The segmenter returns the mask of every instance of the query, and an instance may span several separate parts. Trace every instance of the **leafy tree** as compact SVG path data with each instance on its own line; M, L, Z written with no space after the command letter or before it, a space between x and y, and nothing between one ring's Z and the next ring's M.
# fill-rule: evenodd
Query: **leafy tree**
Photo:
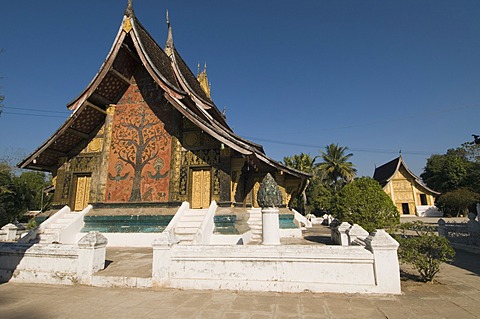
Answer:
M320 150L322 162L316 165L319 176L324 183L331 187L334 192L338 191L346 184L354 180L356 174L356 170L353 164L347 160L354 154L350 153L346 154L348 147L342 147L332 143L326 147L325 152Z
M370 232L376 229L387 229L392 228L399 223L400 220L398 211L391 199L383 190L379 183L371 177L362 177L348 184L337 193L335 197L335 203L333 207L333 215L340 220L344 222L355 223L361 226L366 230Z
M308 201L308 209L311 213L316 214L322 214L331 210L332 203L333 199L333 194L330 188L326 186L322 182L319 178L314 177L306 190L306 193Z
M480 144L472 143L465 143L461 146L465 151L465 155L469 161L477 163L480 163Z
M15 193L13 187L12 175L8 165L0 162L0 226L6 225L10 219L8 214L14 207L14 201Z
M299 170L306 173L313 174L314 172L314 163L317 157L313 157L309 154L301 153L300 154L291 156L289 157L284 157L283 162L284 160L285 166L286 165L297 170Z
M44 173L36 172L24 172L18 176L15 175L13 170L7 163L0 163L0 226L12 221L20 217L29 209L40 209L41 201L41 194L43 189L51 183ZM44 204L49 202L46 196L44 199Z
M427 161L426 167L421 175L421 177L428 187L443 193L466 187L476 192L480 192L480 146L472 143L464 143L461 147L454 149L449 149L445 155L436 154L432 155Z
M23 194L24 198L23 200L25 204L28 209L44 210L45 207L40 206L47 203L47 198L45 192L43 195L43 204L42 201L42 190L51 184L50 180L45 173L36 171L25 171L19 176L15 179L15 183L20 187L24 188Z
M468 166L470 165L469 161L463 156L457 153L452 152L443 155L434 154L428 159L424 171L421 175L421 177L428 187L443 193L443 192L447 192L461 187L467 175Z
M443 194L437 199L436 204L443 213L447 215L453 215L457 216L460 215L467 216L469 209L469 207L474 205L480 201L480 194L472 191L466 188L462 188L449 192Z
M290 157L284 157L283 162L288 166L297 170L310 174L314 174L314 163L317 157L311 157L310 154L301 153ZM304 188L304 191L296 197L292 198L292 202L288 205L297 209L301 212L305 214L307 203L307 198L306 191Z
M431 282L436 274L439 272L441 263L451 261L455 254L454 250L446 238L439 236L430 229L425 226L423 222L418 221L414 222L401 224L402 234L394 236L400 245L398 252L399 257L401 262L408 263L412 265L419 273L422 279L426 282ZM415 231L416 236L407 235L406 230Z

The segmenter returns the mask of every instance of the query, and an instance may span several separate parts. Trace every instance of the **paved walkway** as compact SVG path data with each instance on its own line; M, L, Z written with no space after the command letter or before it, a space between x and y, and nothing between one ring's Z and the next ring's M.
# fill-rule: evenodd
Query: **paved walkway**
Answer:
M444 265L434 284L422 284L409 279L402 282L403 295L395 296L376 296L343 294L283 293L254 293L227 291L201 291L166 289L148 289L102 288L83 286L69 286L7 283L0 285L0 318L6 319L17 318L152 318L250 318L402 318L480 318L480 256L459 251L453 265Z

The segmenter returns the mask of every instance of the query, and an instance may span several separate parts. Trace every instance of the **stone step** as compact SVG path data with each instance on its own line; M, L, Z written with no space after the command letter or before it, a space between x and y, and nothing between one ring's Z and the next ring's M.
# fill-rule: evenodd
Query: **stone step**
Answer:
M187 210L184 215L185 216L195 216L202 215L202 216L206 214L207 212L207 210L205 209L196 209L194 210Z
M194 234L175 234L175 237L181 242L179 243L186 242L192 242L194 238Z
M175 234L195 234L197 232L198 228L199 227L176 227L175 230Z
M122 288L148 288L152 287L152 279L150 278L135 277L113 276L108 276L94 275L90 284L92 286L99 287Z
M176 228L196 228L196 229L201 226L201 221L186 221L182 220L177 224Z
M181 220L181 222L185 221L186 222L202 222L204 218L204 215L193 215L191 216L183 216Z

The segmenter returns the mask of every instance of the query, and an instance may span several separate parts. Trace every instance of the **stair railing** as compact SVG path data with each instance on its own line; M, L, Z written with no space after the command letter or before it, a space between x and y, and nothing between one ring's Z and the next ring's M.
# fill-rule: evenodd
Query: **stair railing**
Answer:
M26 235L21 238L20 237L19 243L28 243L36 240L38 235L42 233L49 225L55 223L58 219L62 218L65 214L69 214L71 211L70 207L66 205L56 213L47 219L35 228L30 230Z
M175 229L178 223L185 214L190 208L190 206L188 202L183 202L180 207L163 232L168 233L169 233L174 236Z
M210 206L207 211L202 222L193 239L192 244L201 245L208 245L214 230L214 219L215 213L218 207L215 201L212 201Z

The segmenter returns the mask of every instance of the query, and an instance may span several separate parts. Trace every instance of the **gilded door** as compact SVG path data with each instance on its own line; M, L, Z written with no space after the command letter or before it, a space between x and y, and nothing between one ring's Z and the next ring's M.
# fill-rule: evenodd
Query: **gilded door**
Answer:
M201 208L208 208L210 204L211 177L210 169L200 169L192 171L192 209Z
M89 176L77 176L76 181L76 188L74 205L74 211L80 211L82 210L88 205L90 189L91 177Z

